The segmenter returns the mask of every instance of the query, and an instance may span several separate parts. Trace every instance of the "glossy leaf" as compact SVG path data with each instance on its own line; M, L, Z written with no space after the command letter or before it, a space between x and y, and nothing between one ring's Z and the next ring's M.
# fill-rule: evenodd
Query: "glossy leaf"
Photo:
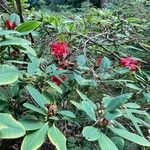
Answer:
M50 81L47 81L48 84L54 89L61 94L63 93L62 89L57 85L54 83Z
M42 125L42 122L39 121L38 118L37 118L34 116L33 116L29 115L31 116L26 116L20 119L19 122L24 126L26 130L30 131L31 130L36 130L42 127L43 123Z
M19 74L18 70L12 66L6 65L0 65L0 85L5 85L10 84L18 80Z
M45 106L46 102L46 100L44 96L36 89L33 87L28 85L27 87L26 85L26 88L30 94L34 99L40 107L46 110L47 110Z
M150 141L149 141L143 137L140 136L136 134L129 132L129 131L117 128L116 128L109 126L109 129L114 133L117 135L118 135L125 139L140 145L145 146L150 146Z
M48 136L52 144L55 145L56 149L59 150L67 150L66 145L66 138L62 133L57 127L54 126L48 129Z
M30 32L34 30L38 27L39 27L41 23L37 21L25 21L27 22L23 23L16 28L17 31L20 32Z
M114 111L115 110L119 107L123 105L132 95L132 93L125 93L127 94L120 95L116 97L113 97L110 102L107 106L105 111L104 114L108 112Z
M34 132L28 133L23 140L21 147L21 150L35 150L37 149L44 143L48 129L48 123L45 123L40 129Z
M84 127L84 128L82 132L83 136L89 141L95 141L99 139L99 130L96 128L92 126L88 126Z
M82 104L83 109L92 120L95 121L97 120L96 117L95 111L91 105L90 102L86 101L83 101Z
M47 115L44 113L44 111L37 107L29 103L24 103L23 106L35 112L39 113L43 115Z
M25 128L17 121L9 114L4 113L0 113L0 127L1 125L0 132L0 138L3 139L13 139L21 137L25 135Z
M61 110L63 111L58 111L57 113L68 117L75 118L76 118L76 116L73 112L65 110Z

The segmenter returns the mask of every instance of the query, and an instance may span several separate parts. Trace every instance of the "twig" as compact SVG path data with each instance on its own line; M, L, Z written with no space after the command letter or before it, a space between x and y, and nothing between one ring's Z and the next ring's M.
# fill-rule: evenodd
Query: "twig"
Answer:
M14 0L16 1L17 11L18 9L18 14L20 18L21 23L24 23L24 19L22 14L22 10L21 1L19 0ZM31 40L31 43L34 43L34 39L31 33L29 33L29 36Z
M3 6L4 5L0 3L0 7L2 7L2 9L10 15L11 14L7 8Z

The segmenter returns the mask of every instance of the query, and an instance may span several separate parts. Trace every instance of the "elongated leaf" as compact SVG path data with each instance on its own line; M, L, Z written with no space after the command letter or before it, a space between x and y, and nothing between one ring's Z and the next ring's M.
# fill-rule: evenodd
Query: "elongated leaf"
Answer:
M136 129L141 136L144 136L139 126L138 125L137 119L138 120L132 113L132 111L131 111L127 109L126 108L126 112L128 116L131 120Z
M21 32L30 32L34 30L38 27L40 26L41 22L35 21L28 21L24 23L23 23L15 29L18 31Z
M100 71L100 73L106 73L110 67L111 64L109 59L106 57L105 56L102 60L102 62L99 69Z
M135 85L130 83L126 84L126 86L130 88L135 90L142 91L142 89Z
M119 150L123 150L124 149L124 145L125 143L123 139L124 138L119 137L115 136L117 137L112 137L111 139L115 145L116 145Z
M0 126L2 126L0 129L0 138L3 139L12 139L21 137L25 135L25 128L17 121L10 115L5 113L0 113Z
M21 35L19 32L12 30L0 30L0 36L4 36L12 34Z
M43 123L42 125L42 122L39 121L38 118L37 118L34 116L27 116L25 117L20 119L19 122L24 126L26 130L30 131L31 130L36 130L42 127Z
M113 143L111 139L101 132L99 130L99 137L98 142L100 146L101 150L118 150L118 149L114 143Z
M105 119L110 120L108 121L113 120L121 116L122 116L122 112L118 109L116 110L111 112L107 112L106 117L105 115Z
M67 150L66 145L66 138L62 133L57 127L53 126L54 127L49 128L48 132L48 136L50 140L52 143L53 144L55 145L57 150Z
M146 102L150 102L150 93L143 92L144 98L148 101Z
M92 126L87 126L83 129L82 133L85 138L89 141L94 141L98 140L101 150L118 150L118 149L115 145L111 140L110 138L109 138L104 134L96 128Z
M88 101L93 109L96 110L98 108L96 106L87 96L77 89L77 93L79 94L82 99L82 100L87 101Z
M108 128L114 133L122 137L123 138L135 143L136 143L143 146L150 146L150 142L146 139L145 138L138 135L130 132L126 130L121 130L123 129L116 128L109 126Z
M44 111L37 107L33 105L28 103L24 103L23 106L31 110L41 114L43 115L47 115L44 113Z
M57 85L54 83L50 81L47 81L48 84L58 92L61 94L63 93L62 89Z
M80 66L84 66L86 64L86 60L87 61L85 56L83 55L79 55L76 60L77 60L78 65Z
M110 112L113 111L125 103L132 95L132 93L125 93L127 94L120 95L111 99L110 103L108 104L104 113L105 115L106 112Z
M128 103L124 104L124 107L130 108L134 108L137 109L141 107L137 104L135 103L134 103Z
M45 97L41 94L40 93L40 92L31 86L27 85L29 86L26 86L26 88L30 94L32 96L39 106L42 106L40 107L44 109L47 110L45 106L46 102L46 101Z
M32 132L26 135L24 139L23 140L21 147L21 150L36 150L42 145L45 140L48 129L48 123L45 123L40 129L34 132Z
M29 45L32 43L29 41L24 39L13 37L14 38L10 37L12 38L6 38L5 40L1 40L0 42L0 46L8 46L12 45L23 46Z
M32 62L28 64L27 69L28 74L31 75L35 75L39 68L40 62L41 61L37 58L35 58L35 60L34 58Z
M91 103L87 101L83 101L82 104L83 109L92 120L94 121L98 120L96 118L96 116L95 112L93 108L90 104Z
M95 141L99 139L99 130L96 128L92 126L88 126L84 127L84 128L82 132L83 136L89 141Z
M57 113L68 117L75 118L76 118L76 116L73 112L65 110L61 110L63 111L58 111Z
M0 65L0 85L5 85L10 84L18 80L18 76L19 74L17 69L12 66L4 65Z
M80 110L83 110L82 104L79 103L75 101L69 101Z
M91 79L86 79L81 76L81 75L74 72L73 73L73 74L78 84L82 86L88 85L91 86L96 86L97 84L95 80Z

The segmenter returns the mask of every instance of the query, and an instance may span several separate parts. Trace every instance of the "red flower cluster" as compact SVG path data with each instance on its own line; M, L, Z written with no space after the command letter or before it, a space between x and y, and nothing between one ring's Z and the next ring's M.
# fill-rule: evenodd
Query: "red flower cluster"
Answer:
M12 24L10 21L11 20L6 19L5 21L5 25L8 29L13 30L14 30L16 26L17 26L15 20Z
M54 57L55 56L56 59L62 59L66 58L66 57L69 53L69 47L67 43L65 42L60 42L56 41L52 43L51 46L51 53Z
M127 57L124 57L120 58L120 64L124 66L125 67L129 67L131 71L135 71L136 70L136 66L140 63L134 59L130 56Z
M55 83L55 84L59 86L61 83L62 85L62 81L60 81L63 80L63 82L66 78L65 75L61 75L61 77L59 78L62 78L60 79L62 80L58 79L56 76L52 76L51 79L51 81Z
M102 60L102 58L100 57L98 57L97 62L98 67L100 64L101 66Z

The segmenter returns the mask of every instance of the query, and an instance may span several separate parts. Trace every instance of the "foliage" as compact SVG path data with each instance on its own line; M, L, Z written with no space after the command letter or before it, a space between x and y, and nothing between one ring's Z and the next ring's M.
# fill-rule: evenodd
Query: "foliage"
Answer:
M150 101L150 91L149 87L150 79L149 71L147 69L149 58L150 47L148 38L149 22L140 16L139 17L135 14L130 12L118 13L119 8L103 9L103 10L92 8L88 10L84 10L81 14L61 15L50 15L41 11L26 10L21 15L23 15L25 22L20 22L20 16L14 13L10 14L4 13L1 15L0 38L0 126L0 139L12 139L21 138L21 150L25 150L29 149L34 150L39 149L42 145L46 143L53 149L63 150L68 149L84 149L121 150L126 149L134 143L136 148L144 149L150 146L149 136L150 126L150 117L148 112ZM9 25L15 21L16 26L11 29ZM22 10L25 10L26 5L22 2ZM8 26L5 22L6 19L10 21Z

